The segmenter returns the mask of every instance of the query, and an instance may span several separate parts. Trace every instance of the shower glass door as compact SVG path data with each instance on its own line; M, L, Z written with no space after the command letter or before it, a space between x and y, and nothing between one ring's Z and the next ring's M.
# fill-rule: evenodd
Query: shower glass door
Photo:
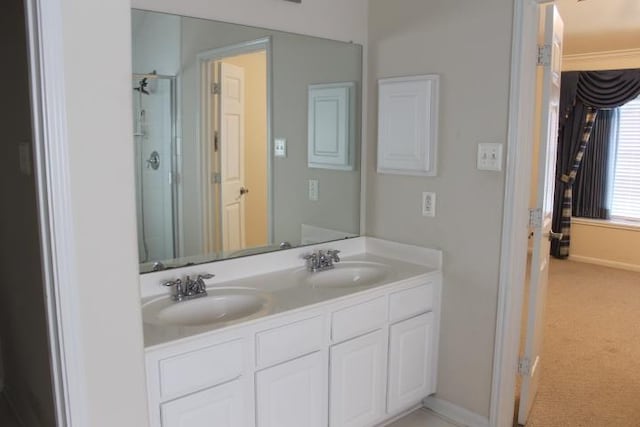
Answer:
M139 257L141 263L151 263L179 257L178 219L177 204L176 168L175 149L176 137L175 78L170 76L149 75L134 75L133 80L134 94L133 98L136 186L136 198Z

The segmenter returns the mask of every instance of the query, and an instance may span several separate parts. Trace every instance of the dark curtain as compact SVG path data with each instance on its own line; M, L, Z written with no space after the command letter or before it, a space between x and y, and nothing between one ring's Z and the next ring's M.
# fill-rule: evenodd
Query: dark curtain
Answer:
M569 254L571 220L574 204L573 200L574 186L593 132L595 138L593 156L597 158L602 149L601 138L611 131L612 115L603 111L616 108L637 97L640 93L640 69L628 70L595 71L563 73L562 78L558 140L558 150L556 162L556 181L554 198L553 229L562 233L563 237L559 240L553 240L550 253L557 258L566 258ZM601 180L599 186L606 185L606 176L590 177L595 180ZM602 188L602 200L606 200L606 188ZM587 178L581 178L584 186ZM584 170L585 177L588 171Z
M578 170L573 187L573 216L597 219L610 219L609 191L610 185L608 178L613 171L611 171L611 154L615 151L611 149L614 142L612 137L617 126L617 109L599 110L582 160L582 164Z

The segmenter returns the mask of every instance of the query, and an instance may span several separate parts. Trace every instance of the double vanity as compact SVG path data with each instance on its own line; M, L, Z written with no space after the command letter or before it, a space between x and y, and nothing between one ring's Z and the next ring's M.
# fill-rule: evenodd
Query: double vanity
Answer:
M362 46L298 34L142 10L132 10L132 81L138 232L148 396L151 425L155 427L367 427L382 425L420 405L425 397L435 392L442 278L442 252L357 235L362 228L361 163L362 104L365 86L362 77Z
M150 417L152 426L173 427L269 427L374 426L382 424L418 406L425 397L435 392L440 310L442 254L438 251L365 237L344 240L141 275L143 313ZM216 275L205 280L207 295L175 302L176 289L162 286L167 282L206 274ZM311 268L304 256L321 250L337 250L327 269Z

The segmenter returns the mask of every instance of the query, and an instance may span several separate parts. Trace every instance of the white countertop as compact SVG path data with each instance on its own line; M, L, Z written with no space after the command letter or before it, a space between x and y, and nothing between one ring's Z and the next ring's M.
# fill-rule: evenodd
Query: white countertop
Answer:
M261 263L273 253L243 258L236 267L244 267L243 274L235 272L226 277L238 277L227 281L216 280L208 281L208 290L233 287L258 289L268 295L270 301L267 310L260 315L243 318L228 322L194 326L159 325L144 323L144 340L146 349L155 348L179 340L215 331L219 331L247 325L272 317L300 309L320 306L325 303L349 297L358 293L425 276L440 270L442 266L440 251L388 242L376 239L362 237L348 241L343 245L338 242L317 246L323 250L328 246L343 250L342 262L370 262L383 264L389 267L389 273L373 286L356 286L332 288L312 286L301 282L300 277L307 274L321 275L326 272L305 273L304 264L299 261L300 254L294 253L296 261L294 267L261 273ZM143 298L142 304L167 296L165 288L162 294L156 292ZM163 274L177 275L179 273L194 274L190 271L182 272L174 270ZM302 250L308 252L317 248L307 247ZM175 304L189 304L189 300ZM287 254L281 255L291 257L291 251ZM205 267L197 266L202 271ZM158 274L153 280L158 280ZM254 275L248 276L252 271Z

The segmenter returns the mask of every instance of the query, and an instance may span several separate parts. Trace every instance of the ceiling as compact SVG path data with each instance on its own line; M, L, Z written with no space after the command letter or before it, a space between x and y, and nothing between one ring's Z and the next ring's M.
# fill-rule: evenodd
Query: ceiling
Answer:
M640 0L586 0L578 2L577 0L556 0L556 4L565 24L565 44L564 48L565 54L584 53L599 51L630 49L640 49Z

